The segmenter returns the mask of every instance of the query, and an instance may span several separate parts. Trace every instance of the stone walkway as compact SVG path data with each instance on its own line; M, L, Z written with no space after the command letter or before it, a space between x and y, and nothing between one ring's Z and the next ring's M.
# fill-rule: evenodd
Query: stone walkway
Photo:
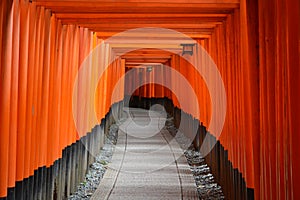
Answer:
M164 126L166 119L165 112L143 110L130 108L128 111L128 118L119 125L118 141L110 164L98 188L91 199L108 199L112 200L119 199L126 200L155 199L168 199L172 200L181 199L198 199L197 191L194 179L182 150Z

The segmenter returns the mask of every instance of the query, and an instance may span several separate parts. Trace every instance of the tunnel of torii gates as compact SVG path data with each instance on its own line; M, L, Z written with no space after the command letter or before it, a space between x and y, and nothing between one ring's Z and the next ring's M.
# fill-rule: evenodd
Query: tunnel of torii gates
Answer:
M206 159L218 183L222 186L226 199L300 199L299 181L300 177L300 127L299 115L300 111L299 30L299 1L285 0L129 0L120 1L101 0L2 0L0 15L0 62L0 197L4 199L59 199L69 195L83 179L88 165L93 159L86 147L96 151L100 149L101 144L96 143L97 134L107 131L107 127L114 121L111 114L114 107L121 111L126 97L144 107L154 102L162 102L166 109L175 119L175 125L180 120L188 120L188 126L183 127L185 133L193 130L193 123L199 122L198 133L195 139L199 146L203 141L203 134L209 135L209 141L218 140ZM209 126L213 115L217 115L226 100L226 112L224 124L220 135L216 135ZM168 66L180 73L188 82L197 96L197 101L185 94L186 88L161 66ZM215 80L215 76L200 74L191 63L201 62L209 74L209 59L213 60L218 69L222 84ZM154 80L158 78L171 83L169 88L161 84L152 83L144 85L131 93L133 83L142 79ZM162 32L130 32L109 42L109 38L120 32L143 27L157 27ZM193 54L183 54L182 44L194 41ZM226 94L226 98L212 99L213 95L219 92L223 83ZM185 108L181 106L175 90L185 97ZM113 99L114 86L121 80L121 86ZM202 47L210 56L204 56L203 52L195 49ZM101 47L93 54L89 53L99 45ZM123 74L136 70L124 79ZM196 112L194 108L198 104L200 112ZM74 118L79 117L83 120L77 121L78 127ZM103 72L98 80L99 71ZM81 97L87 98L83 103ZM178 120L179 112L183 113ZM78 116L74 116L74 109Z

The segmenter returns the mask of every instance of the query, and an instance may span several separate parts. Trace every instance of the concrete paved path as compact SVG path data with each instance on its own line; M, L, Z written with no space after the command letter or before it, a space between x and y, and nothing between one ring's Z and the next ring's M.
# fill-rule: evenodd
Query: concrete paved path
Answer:
M123 121L120 125L118 140L111 162L98 188L91 199L108 199L112 200L119 199L125 200L160 199L175 199L198 199L195 182L191 173L189 167L181 149L177 143L169 133L164 126L166 118L165 112L143 110L130 108L129 115L126 121Z

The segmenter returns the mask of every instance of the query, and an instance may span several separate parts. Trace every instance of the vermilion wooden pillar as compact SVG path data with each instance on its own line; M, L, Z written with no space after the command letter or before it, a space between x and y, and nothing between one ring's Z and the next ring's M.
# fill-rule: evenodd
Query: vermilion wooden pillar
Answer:
M13 12L12 41L12 49L11 66L7 66L11 68L11 83L10 87L11 91L10 112L10 118L9 141L9 159L8 163L9 167L8 175L8 187L14 187L16 178L16 167L17 141L17 121L18 115L17 111L18 107L18 85L19 63L19 46L20 42L19 38L20 24L20 12L19 2L13 2L13 9L12 14Z
M286 40L287 42L286 48L287 54L288 74L288 99L289 107L290 115L289 113L290 120L289 125L291 133L291 137L287 141L287 149L291 149L291 152L286 154L285 156L292 155L289 161L292 167L292 173L288 173L290 178L288 180L292 179L292 182L286 184L288 187L292 185L292 192L291 198L296 199L300 199L299 183L300 177L300 160L298 155L300 155L300 150L298 142L300 141L300 131L299 120L300 106L299 102L300 96L300 86L299 82L300 78L300 56L299 58L300 47L299 43L300 39L300 25L298 20L296 23L295 19L299 18L300 14L299 5L299 1L291 1L286 2L286 12L288 16L286 20L287 32L287 36Z
M2 28L3 28L1 40L2 40L1 53L1 88L0 93L1 91L0 105L1 109L0 122L1 122L0 131L1 131L0 138L1 143L0 148L0 174L1 178L0 185L0 196L3 197L7 195L9 163L9 141L10 113L11 91L11 75L12 71L11 67L12 57L12 40L13 18L11 9L12 7L12 1L2 1L1 4L4 7L1 7Z
M27 136L26 131L26 125L27 117L26 119L27 91L27 86L28 88L27 81L28 62L29 40L29 7L27 2L21 1L20 20L21 20L20 25L20 57L19 74L18 97L18 124L17 139L18 137L17 144L17 160L16 164L17 168L16 175L16 180L21 181L24 177L24 165L25 161L24 159L25 155L26 137Z
M28 63L27 88L26 111L26 134L24 158L25 163L24 164L24 177L28 177L33 174L33 156L32 151L33 141L33 116L34 108L33 104L34 94L34 88L35 82L34 82L35 60L35 54L33 53L29 53L28 56ZM36 34L36 7L33 5L29 5L29 35L31 35L35 36ZM29 49L33 52L35 52L35 45L36 37L29 37Z

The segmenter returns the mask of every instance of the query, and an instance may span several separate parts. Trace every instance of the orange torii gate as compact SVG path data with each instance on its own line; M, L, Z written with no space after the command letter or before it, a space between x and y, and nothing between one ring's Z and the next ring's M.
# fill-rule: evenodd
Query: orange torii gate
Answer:
M87 135L78 135L73 118L72 99L74 81L82 63L93 49L104 40L124 30L142 27L158 27L172 29L183 33L196 40L211 56L218 67L225 86L227 98L227 113L224 127L219 140L220 146L207 158L216 174L217 179L225 189L225 194L229 199L241 197L236 191L245 188L254 191L255 199L299 199L300 195L297 186L300 175L299 171L300 163L298 157L300 150L297 143L300 139L299 120L298 115L300 111L299 98L299 63L299 2L291 0L262 1L234 0L193 0L188 2L184 0L143 1L133 0L112 2L108 0L75 0L60 1L56 0L5 0L1 2L0 19L0 59L1 63L0 76L0 197L14 196L18 197L17 189L21 184L22 191L30 191L27 183L37 186L43 182L39 177L46 177L50 170L56 163L63 168L63 162L76 162L76 158L66 157L67 154L77 155L80 144L79 140L85 138L90 142L98 130L99 124L107 124L112 121L110 115L111 103L121 106L126 91L122 91L116 102L110 102L114 86L125 73L125 66L131 62L152 62L163 63L170 66L181 73L193 87L200 101L191 103L191 107L184 111L190 120L197 120L208 128L212 113L210 94L201 76L188 62L176 55L166 52L147 49L129 53L111 63L102 76L96 89L90 87L96 81L93 75L97 73L97 66L91 71L84 71L83 83L78 89L78 95L85 95L87 91L96 90L96 96L85 105L76 102L77 110L86 120L80 122ZM172 102L176 109L181 109L178 101L172 91L159 85L152 84L144 86L133 94L150 99L164 98ZM108 46L99 52L101 70L105 68L113 56L112 50ZM70 192L79 180L71 181L70 174L58 190L60 196ZM195 116L192 105L199 102L201 116ZM93 124L90 120L94 111L97 115L98 124ZM218 163L221 158L215 155L222 155L225 163L233 166L226 167ZM86 168L86 163L90 161L85 158L81 167L82 173ZM44 190L53 196L52 191L43 184ZM198 53L188 59L203 58ZM174 83L184 94L185 89ZM116 51L128 48L120 45ZM35 191L31 191L31 195L41 195ZM66 192L63 184L69 185ZM139 73L132 80L138 79ZM162 73L166 79L171 78Z

